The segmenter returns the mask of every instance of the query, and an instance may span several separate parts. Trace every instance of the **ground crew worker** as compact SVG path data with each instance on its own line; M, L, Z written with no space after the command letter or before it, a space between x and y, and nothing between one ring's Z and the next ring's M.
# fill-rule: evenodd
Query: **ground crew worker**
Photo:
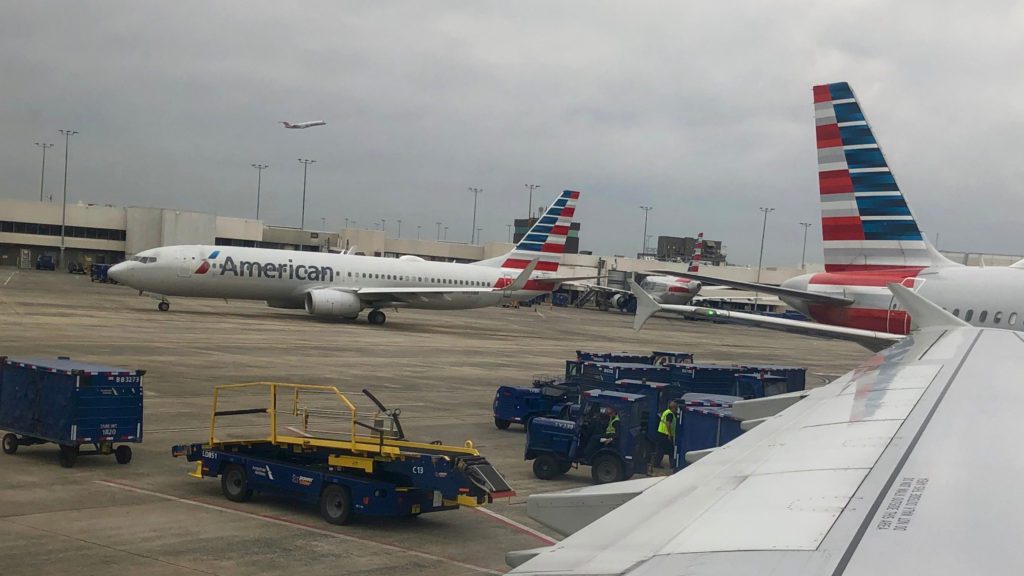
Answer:
M668 407L661 415L658 428L657 444L653 462L654 468L661 468L663 459L666 454L669 456L670 465L674 470L675 466L675 436L679 412L677 402L673 400L669 403Z
M620 431L620 421L616 411L612 408L607 408L605 411L609 418L603 434L593 434L588 442L587 446L584 453L588 458L592 456L602 447L610 447L614 448L615 443Z

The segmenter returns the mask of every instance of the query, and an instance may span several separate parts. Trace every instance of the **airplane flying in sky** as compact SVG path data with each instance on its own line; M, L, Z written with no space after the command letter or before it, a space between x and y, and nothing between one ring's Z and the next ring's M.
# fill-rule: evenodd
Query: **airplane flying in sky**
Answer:
M279 123L283 124L285 128L292 129L303 129L311 127L327 125L325 121L312 121L296 123L292 123L285 121L280 121Z
M306 310L310 315L355 319L363 309L369 309L367 320L372 324L382 324L387 320L382 309L400 307L450 310L489 307L508 299L523 300L555 290L562 281L577 279L556 276L579 196L577 191L563 191L511 252L499 257L468 264L428 261L413 255L392 258L224 246L171 246L146 250L108 270L111 278L160 299L159 310L169 310L168 295L228 299L265 300L270 307Z
M992 326L973 327L897 283L890 288L902 310L910 310L915 332L829 384L800 394L803 399L775 397L734 404L734 415L744 404L752 417L743 423L748 431L671 476L646 478L529 497L527 508L531 517L569 536L548 547L509 553L506 558L516 576L703 576L872 576L880 574L1018 574L1024 572L1024 556L1017 541L1024 530L1023 498L1018 487L1024 464L1017 456L1018 414L1024 393L1015 376L1024 370L1024 342L1018 333ZM792 403L782 411L777 408L780 399Z
M778 286L723 280L698 274L664 271L696 281L775 295L816 322L803 322L739 312L719 312L693 306L660 308L688 315L716 315L719 319L802 333L855 340L875 349L886 346L897 336L908 334L911 319L906 311L901 308L886 285L893 282L912 289L971 325L1024 330L1024 260L1009 267L972 268L952 262L940 254L923 235L905 198L897 184L850 86L844 82L813 87L818 156L818 169L825 272L794 277ZM649 306L636 317L641 325L655 310Z

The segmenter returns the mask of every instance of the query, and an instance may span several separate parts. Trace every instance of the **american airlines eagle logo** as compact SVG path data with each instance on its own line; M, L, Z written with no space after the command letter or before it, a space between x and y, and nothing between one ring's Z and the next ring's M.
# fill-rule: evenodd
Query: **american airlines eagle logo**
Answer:
M211 268L209 260L214 260L218 257L220 252L219 250L215 250L206 258L204 258L199 266L195 271L194 274L206 274Z

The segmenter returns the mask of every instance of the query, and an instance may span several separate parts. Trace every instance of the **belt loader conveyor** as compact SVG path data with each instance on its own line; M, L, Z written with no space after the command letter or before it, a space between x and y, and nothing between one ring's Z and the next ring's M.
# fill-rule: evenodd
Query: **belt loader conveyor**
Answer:
M230 501L247 501L254 492L273 493L319 503L323 519L334 524L348 524L354 515L381 516L404 516L481 505L499 497L515 495L510 486L468 440L463 447L406 440L399 418L400 409L389 410L365 389L363 393L373 401L377 410L364 414L336 387L262 382L215 387L208 442L173 446L172 454L197 463L193 477L221 477L222 492ZM224 397L233 393L249 404L256 398L266 403L264 407L232 409L223 407ZM261 422L269 427L269 435L226 439L233 431L254 429ZM227 417L244 417L249 423L229 427L220 421ZM305 404L309 400L340 405L341 409ZM333 423L335 428L320 428Z

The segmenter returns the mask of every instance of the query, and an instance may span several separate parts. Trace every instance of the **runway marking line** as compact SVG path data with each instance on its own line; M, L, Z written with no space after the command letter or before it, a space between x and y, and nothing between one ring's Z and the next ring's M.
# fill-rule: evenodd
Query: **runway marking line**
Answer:
M488 516L515 529L548 545L553 545L558 543L558 541L536 530L502 515L482 507L471 508L473 510Z
M171 495L140 488L124 483L106 480L95 480L94 483L110 487L147 495L171 501L234 514L270 523L299 529L309 532L362 544L368 544L429 560L441 562L482 573L498 575L505 574L503 572L482 567L441 556L365 538L343 534L303 523L295 520L267 514L248 512L229 507Z
M10 274L6 280L3 285L6 286L14 276L17 272L15 271Z

